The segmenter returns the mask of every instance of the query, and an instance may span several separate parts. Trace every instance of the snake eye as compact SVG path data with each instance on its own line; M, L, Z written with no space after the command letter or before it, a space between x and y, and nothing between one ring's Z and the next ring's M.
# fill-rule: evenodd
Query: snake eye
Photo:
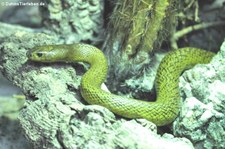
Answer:
M42 57L43 55L43 53L39 52L37 54L38 57Z

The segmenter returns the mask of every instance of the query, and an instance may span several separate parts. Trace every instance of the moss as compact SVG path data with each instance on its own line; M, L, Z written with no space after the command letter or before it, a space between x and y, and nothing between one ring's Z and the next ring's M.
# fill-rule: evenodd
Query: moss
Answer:
M140 51L144 51L148 53L151 52L154 48L158 48L161 43L165 37L165 35L169 35L169 28L171 28L174 21L174 15L173 10L175 5L174 0L126 0L122 2L118 2L111 17L111 22L110 24L113 29L112 34L112 39L117 40L121 40L122 51L129 56L133 56Z

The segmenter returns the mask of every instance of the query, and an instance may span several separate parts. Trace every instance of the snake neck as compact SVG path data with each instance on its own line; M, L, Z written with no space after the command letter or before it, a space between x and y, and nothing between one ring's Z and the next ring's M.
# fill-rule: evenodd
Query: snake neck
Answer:
M86 72L82 78L81 82L81 86L82 88L86 88L95 87L100 88L101 84L103 83L106 78L107 70L107 65L103 64L106 66L104 66L100 64L98 66L97 62L96 64L89 64L91 65L90 69ZM104 61L103 63L105 63Z
M90 68L89 69L84 75L82 78L81 83L81 88L85 90L88 89L86 90L93 88L98 88L100 89L101 84L105 81L107 74L108 67L107 64L107 60L104 55L103 52L96 48L91 46L86 45L82 45L84 46L82 50L81 51L85 53L86 56L79 60L87 63L90 64ZM86 47L87 46L89 47Z

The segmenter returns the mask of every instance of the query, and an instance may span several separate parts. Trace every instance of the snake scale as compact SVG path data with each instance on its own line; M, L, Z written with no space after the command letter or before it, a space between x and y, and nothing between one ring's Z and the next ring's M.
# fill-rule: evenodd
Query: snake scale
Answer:
M124 117L131 118L144 118L154 123L158 126L161 126L169 124L174 121L178 114L181 104L181 99L179 93L179 77L184 70L192 67L197 64L204 64L209 63L212 58L215 54L211 52L209 52L196 48L183 48L175 50L170 52L163 58L157 71L155 82L156 91L157 97L156 101L152 102L138 100L116 95L103 91L100 86L105 81L107 73L107 61L102 51L95 47L87 44L72 44L70 45L47 45L34 47L31 51L28 52L28 59L32 61L41 62L85 62L90 64L91 66L82 78L81 85L81 94L84 99L90 104L94 104L103 106L107 108L113 112Z

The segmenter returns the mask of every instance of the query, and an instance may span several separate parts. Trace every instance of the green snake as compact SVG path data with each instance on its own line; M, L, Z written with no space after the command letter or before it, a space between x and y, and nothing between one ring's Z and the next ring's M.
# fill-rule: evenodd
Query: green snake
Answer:
M183 48L175 50L170 52L163 58L157 71L155 82L156 92L157 96L156 101L152 102L145 101L134 99L129 98L112 94L101 89L101 84L105 81L107 73L107 60L104 55L102 51L95 47L87 44L73 44L69 45L47 45L34 47L31 51L28 52L28 59L32 61L41 62L85 62L91 65L89 69L82 78L81 83L81 94L84 99L90 104L94 104L103 106L107 108L113 112L121 116L128 118L143 118L148 120L154 123L158 126L161 126L169 124L178 116L179 110L181 106L181 99L179 93L179 77L183 71L194 66L195 65L200 63L203 64L209 63L212 58L215 54L211 52L206 51L196 48Z

